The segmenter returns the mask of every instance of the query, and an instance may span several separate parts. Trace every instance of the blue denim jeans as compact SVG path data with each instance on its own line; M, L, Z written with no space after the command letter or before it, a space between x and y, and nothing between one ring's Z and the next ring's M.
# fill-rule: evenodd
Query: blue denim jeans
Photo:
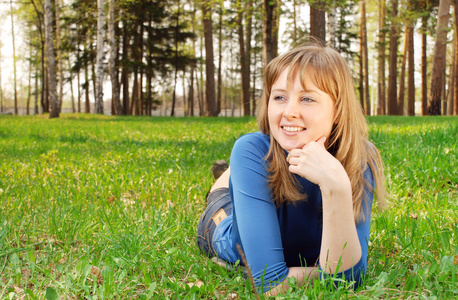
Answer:
M213 246L213 235L216 228L220 221L221 221L226 217L232 215L232 203L229 194L229 188L218 188L207 195L207 207L200 218L197 227L197 243L200 250L210 258L216 256L216 252Z

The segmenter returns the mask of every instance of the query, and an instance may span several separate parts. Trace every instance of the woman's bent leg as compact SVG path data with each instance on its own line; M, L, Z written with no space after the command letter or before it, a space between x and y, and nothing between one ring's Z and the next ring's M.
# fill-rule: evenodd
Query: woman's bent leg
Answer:
M213 234L218 224L228 216L232 215L232 203L229 194L229 190L226 186L221 188L213 189L209 194L207 200L208 205L201 217L200 217L197 228L197 243L200 250L210 258L216 255L213 245Z

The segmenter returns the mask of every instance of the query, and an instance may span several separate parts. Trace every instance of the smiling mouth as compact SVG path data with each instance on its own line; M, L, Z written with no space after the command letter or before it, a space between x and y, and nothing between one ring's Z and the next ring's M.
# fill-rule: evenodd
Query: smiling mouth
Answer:
M282 126L282 129L289 132L298 132L303 131L306 129L302 127L300 127L286 126Z

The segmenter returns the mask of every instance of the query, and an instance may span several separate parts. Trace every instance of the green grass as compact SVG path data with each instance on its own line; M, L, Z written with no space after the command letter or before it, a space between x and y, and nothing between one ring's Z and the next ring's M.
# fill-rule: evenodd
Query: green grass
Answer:
M257 130L255 119L249 118L148 118L63 115L61 119L48 120L45 116L31 117L0 116L0 299L150 299L154 298L253 299L250 283L237 272L229 272L205 259L195 244L195 230L199 216L204 209L204 196L212 181L210 170L212 163L221 158L228 159L234 142L241 134ZM356 292L341 288L330 291L318 283L308 289L292 287L286 298L425 298L449 299L458 297L458 197L457 152L458 118L431 118L375 117L369 119L371 139L380 150L385 161L388 189L392 196L390 210L383 212L373 211L367 280ZM203 282L201 288L191 285L195 282Z

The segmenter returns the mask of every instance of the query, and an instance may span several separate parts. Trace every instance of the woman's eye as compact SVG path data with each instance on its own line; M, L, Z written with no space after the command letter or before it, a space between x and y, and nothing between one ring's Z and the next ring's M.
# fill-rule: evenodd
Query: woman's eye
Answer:
M307 97L303 97L301 100L304 102L313 102L315 101L311 98Z
M281 96L274 96L274 98L272 98L276 101L281 101L285 100L285 97Z

